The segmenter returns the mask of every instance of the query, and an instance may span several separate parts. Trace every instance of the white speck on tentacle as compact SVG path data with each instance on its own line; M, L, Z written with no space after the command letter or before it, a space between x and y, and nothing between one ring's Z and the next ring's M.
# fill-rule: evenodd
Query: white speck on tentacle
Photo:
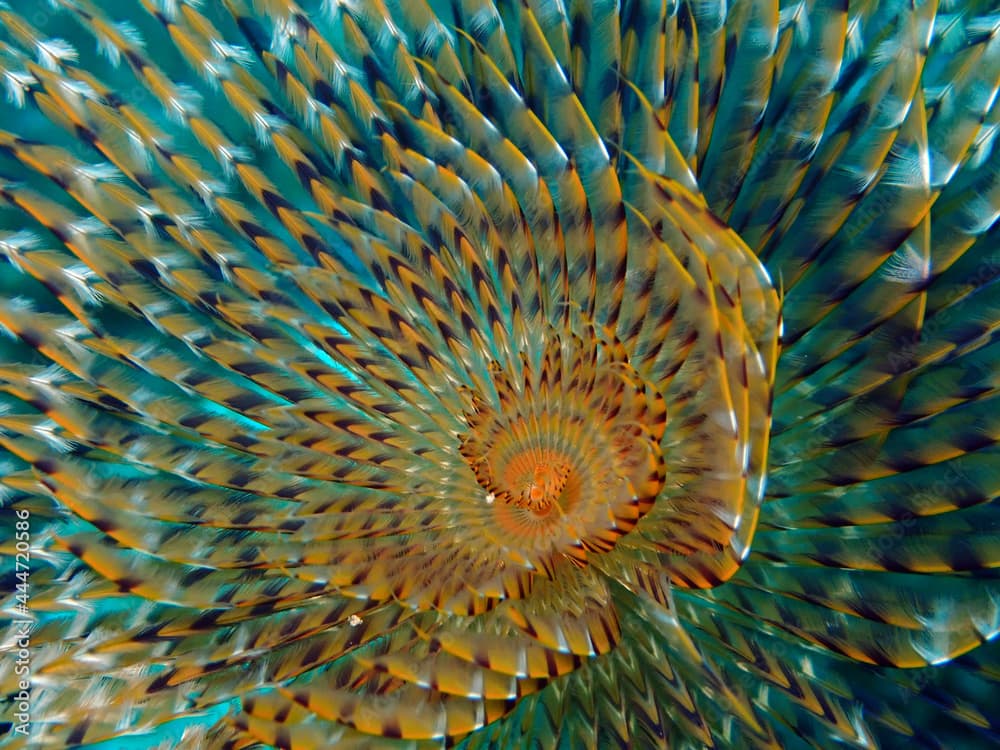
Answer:
M348 624L353 627L357 627L363 623L363 619L356 614L352 614L348 619Z
M38 81L33 75L24 72L14 71L5 71L3 75L8 94L8 100L18 107L22 107L25 102L25 94L29 87Z
M78 60L78 54L75 48L63 39L49 39L36 42L37 57L40 65L49 70L58 71L62 63Z

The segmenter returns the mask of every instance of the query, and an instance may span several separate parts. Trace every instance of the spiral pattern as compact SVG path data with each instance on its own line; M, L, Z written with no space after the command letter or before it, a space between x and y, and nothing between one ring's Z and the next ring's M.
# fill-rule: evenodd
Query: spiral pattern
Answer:
M13 698L0 713L0 747L398 748L815 747L971 746L1000 740L998 505L995 252L1000 199L997 152L1000 24L989 3L551 1L140 0L132 6L94 0L54 0L38 13L0 2L0 73L9 96L0 132L0 406L0 519L32 517L31 612L8 595L4 611L31 621L31 722L20 721ZM5 661L0 688L8 698L23 688Z

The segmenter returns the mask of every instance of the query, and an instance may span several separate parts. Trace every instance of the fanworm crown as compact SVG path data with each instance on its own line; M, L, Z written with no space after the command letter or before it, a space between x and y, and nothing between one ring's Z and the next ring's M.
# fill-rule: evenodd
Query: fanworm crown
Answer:
M1000 148L1000 14L993 0L298 0L8 0L0 10L0 376L0 522L3 526L0 748L406 748L968 748L1000 746L1000 376Z

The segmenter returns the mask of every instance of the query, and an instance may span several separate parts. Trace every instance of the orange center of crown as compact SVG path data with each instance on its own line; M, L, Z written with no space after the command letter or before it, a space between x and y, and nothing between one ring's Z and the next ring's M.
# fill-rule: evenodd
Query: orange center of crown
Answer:
M572 334L564 338L553 333L539 364L506 370L497 362L491 366L495 398L470 393L464 415L468 429L461 436L459 450L483 491L487 538L507 551L511 560L518 561L549 577L562 562L580 566L587 564L589 556L610 551L621 537L630 532L651 508L665 481L665 468L660 443L667 422L663 397L632 368L619 350L597 337L585 340Z
M501 493L500 498L509 504L529 510L539 515L544 515L551 511L555 504L561 504L561 500L572 470L572 465L569 458L552 449L521 451L514 455L504 468L502 482L505 492Z

